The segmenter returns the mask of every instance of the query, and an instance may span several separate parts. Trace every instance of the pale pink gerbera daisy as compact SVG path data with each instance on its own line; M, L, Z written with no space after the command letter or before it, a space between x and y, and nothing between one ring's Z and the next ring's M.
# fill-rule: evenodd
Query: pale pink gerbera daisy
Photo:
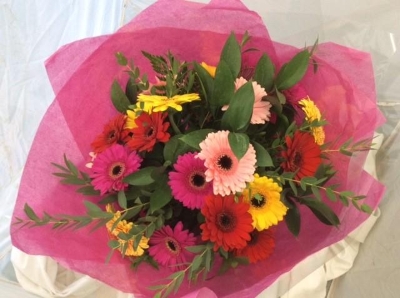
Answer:
M91 182L95 189L100 191L101 195L113 191L120 191L129 185L123 182L123 178L139 169L142 159L138 156L136 152L132 152L127 148L119 144L115 144L105 150L96 156L93 162L91 179L93 178L92 182Z
M206 196L212 194L212 183L206 181L205 171L207 170L203 161L195 158L196 154L194 153L188 153L178 157L178 159L174 166L175 171L171 171L169 174L169 184L172 190L172 195L186 207L192 209L198 209L202 208Z
M229 131L219 131L215 133L209 133L204 141L199 144L201 150L198 154L197 157L204 161L204 164L207 169L205 173L206 177L206 181L213 181L213 192L215 195L219 194L223 196L242 191L246 186L246 182L250 182L254 179L253 175L255 170L256 158L256 154L252 145L250 144L246 153L240 160L237 159L230 146L228 139Z
M178 222L173 229L169 226L165 226L153 234L149 243L150 244L149 253L154 259L156 261L163 266L170 266L172 270L181 270L185 268L188 262L192 261L194 254L185 249L186 247L195 245L196 241L196 237L187 230L184 230L182 222Z
M271 105L268 101L263 101L262 98L267 95L265 89L260 86L257 82L253 81L252 84L255 96L254 101L253 111L250 123L255 124L263 124L267 121L269 121L271 115L270 111ZM246 83L248 83L246 79L242 77L236 79L235 84L235 89L236 91ZM221 110L227 110L229 106L225 105Z

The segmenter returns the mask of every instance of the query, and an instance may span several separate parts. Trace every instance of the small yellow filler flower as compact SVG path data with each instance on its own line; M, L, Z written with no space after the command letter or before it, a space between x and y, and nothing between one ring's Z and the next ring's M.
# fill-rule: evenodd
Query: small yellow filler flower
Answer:
M134 240L124 240L119 238L119 234L122 233L128 234L133 227L133 223L125 220L121 220L116 224L114 228L113 227L116 221L122 216L120 211L115 212L109 203L106 207L106 211L114 214L114 217L106 223L106 227L109 233L110 237L116 240L120 243L119 250L126 256L139 256L143 255L145 249L149 248L148 241L150 240L143 235L136 250L134 248Z
M319 109L312 100L308 97L299 101L299 103L302 107L302 111L303 110L305 114L305 118L308 123L311 123L316 120L321 122L321 114ZM323 145L325 140L325 134L324 130L322 126L317 126L319 127L312 127L312 133L314 137L315 142L319 145Z

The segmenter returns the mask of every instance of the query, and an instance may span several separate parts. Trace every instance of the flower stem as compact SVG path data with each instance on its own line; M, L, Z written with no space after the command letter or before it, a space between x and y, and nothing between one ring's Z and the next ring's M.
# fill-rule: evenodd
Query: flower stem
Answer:
M182 134L181 133L181 132L177 126L173 117L172 113L168 113L168 117L171 125L176 135Z

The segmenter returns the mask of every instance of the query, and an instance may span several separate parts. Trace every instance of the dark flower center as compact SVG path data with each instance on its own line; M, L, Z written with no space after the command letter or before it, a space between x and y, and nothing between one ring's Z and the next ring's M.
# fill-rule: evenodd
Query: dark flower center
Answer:
M152 138L154 135L155 131L153 127L149 127L146 132L146 137L148 138Z
M236 226L236 219L231 213L227 212L220 212L222 213L217 214L217 219L216 224L218 228L222 231L226 233L230 232L234 230Z
M190 177L190 183L192 187L197 188L204 188L206 182L204 174L198 172L194 172Z
M252 232L250 235L251 238L250 241L249 240L247 244L250 246L254 246L253 245L257 244L258 240L258 238L259 234L256 232Z
M111 130L113 131L110 131L108 135L107 142L110 143L114 142L117 135L116 131L115 130Z
M165 243L168 250L172 253L178 255L180 251L180 246L178 242L174 239L169 237L167 239L166 237Z
M302 166L303 160L301 152L297 151L294 154L293 158L290 161L290 171L295 172Z
M232 168L233 162L233 161L230 156L226 155L221 155L223 156L220 156L217 162L218 167L223 170L228 171Z
M263 195L259 194L258 193L257 197L252 197L251 201L251 205L256 208L260 208L264 206L266 203L267 202L265 197Z
M109 173L110 178L111 178L114 180L119 179L124 174L125 170L125 164L121 162L116 162L118 163L114 163L110 168Z

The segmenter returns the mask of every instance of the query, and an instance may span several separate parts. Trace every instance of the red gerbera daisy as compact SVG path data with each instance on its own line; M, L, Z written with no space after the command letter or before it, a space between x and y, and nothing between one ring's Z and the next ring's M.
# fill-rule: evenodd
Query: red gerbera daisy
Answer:
M124 127L126 119L125 115L120 114L114 118L108 123L104 127L102 134L98 135L91 145L95 153L101 153L112 145L117 143L122 140L122 134Z
M265 229L267 230L260 231L254 230L251 234L251 239L244 248L236 250L235 253L236 256L243 256L248 258L250 263L255 263L262 260L267 259L273 252L275 247L274 234L274 229Z
M300 180L301 178L309 176L313 176L321 163L321 150L319 146L315 143L314 138L311 134L303 132L296 131L293 137L286 136L286 141L287 149L282 152L282 156L285 160L281 163L281 167L286 171L291 172L295 172L296 174L295 178Z
M240 202L236 203L233 195L223 197L219 195L212 195L207 197L201 211L205 218L205 222L200 227L202 230L202 240L205 241L209 240L214 243L214 251L217 251L221 246L226 251L234 249L240 249L246 246L248 241L251 239L250 234L253 229L251 216L248 212L250 206L248 203Z
M135 120L137 127L130 130L133 135L131 139L127 143L127 145L130 149L140 151L151 151L156 143L157 141L165 143L170 139L170 135L167 131L170 124L167 122L163 122L167 115L166 113L155 113L149 114L142 112L140 116Z

